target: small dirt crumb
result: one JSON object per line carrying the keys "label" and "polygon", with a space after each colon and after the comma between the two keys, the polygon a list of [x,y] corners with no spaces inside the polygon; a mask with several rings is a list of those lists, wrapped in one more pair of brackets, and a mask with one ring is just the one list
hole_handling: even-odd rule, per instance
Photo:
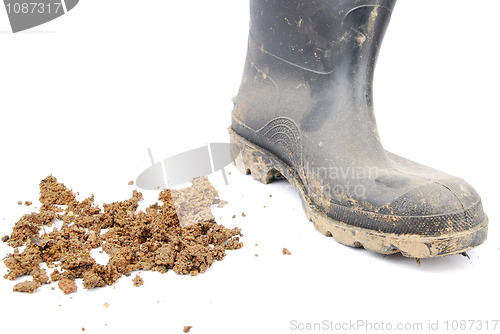
{"label": "small dirt crumb", "polygon": [[25,201],[24,205],[25,203],[25,206],[31,206],[32,205],[32,201]]}
{"label": "small dirt crumb", "polygon": [[282,253],[285,255],[291,255],[292,254],[287,248],[283,248]]}
{"label": "small dirt crumb", "polygon": [[246,217],[246,215],[243,211],[241,215],[242,217]]}
{"label": "small dirt crumb", "polygon": [[135,275],[137,276],[132,280],[134,285],[134,286],[138,287],[143,285],[144,284],[144,280],[139,275]]}
{"label": "small dirt crumb", "polygon": [[6,235],[4,236],[0,239],[2,242],[7,242],[8,241],[10,237],[8,235]]}
{"label": "small dirt crumb", "polygon": [[236,217],[236,215],[234,215],[233,214],[232,219],[235,219]]}
{"label": "small dirt crumb", "polygon": [[55,290],[55,287],[53,286],[52,285],[51,290]]}
{"label": "small dirt crumb", "polygon": [[64,278],[60,280],[59,279],[58,285],[59,289],[63,291],[63,293],[68,294],[73,293],[77,291],[77,287],[74,281],[70,279]]}
{"label": "small dirt crumb", "polygon": [[193,326],[184,326],[183,331],[185,333],[189,333],[192,327]]}
{"label": "small dirt crumb", "polygon": [[110,307],[109,306],[109,303],[104,303],[103,307],[104,306],[106,308]]}
{"label": "small dirt crumb", "polygon": [[134,185],[134,181],[130,181],[129,180],[128,185]]}
{"label": "small dirt crumb", "polygon": [[257,253],[255,253],[254,256],[257,257],[260,255]]}
{"label": "small dirt crumb", "polygon": [[82,332],[85,332],[86,329],[83,327],[82,326],[82,330],[81,328]]}
{"label": "small dirt crumb", "polygon": [[13,288],[13,291],[16,292],[30,293],[30,294],[36,291],[41,285],[39,282],[35,281],[27,281],[16,284]]}
{"label": "small dirt crumb", "polygon": [[21,201],[16,202],[19,204],[17,205],[22,205],[24,203]]}

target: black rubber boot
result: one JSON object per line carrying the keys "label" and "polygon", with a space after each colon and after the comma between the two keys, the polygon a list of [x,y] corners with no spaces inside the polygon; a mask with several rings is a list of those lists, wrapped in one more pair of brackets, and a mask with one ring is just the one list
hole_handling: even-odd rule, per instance
{"label": "black rubber boot", "polygon": [[483,211],[480,198],[472,187],[460,179],[402,158],[384,150],[380,142],[373,112],[372,85],[375,64],[381,43],[396,0],[327,0],[311,1],[289,0],[251,0],[251,21],[248,51],[244,74],[233,112],[230,134],[237,166],[241,170],[264,183],[283,176],[300,191],[307,216],[323,234],[333,237],[342,244],[366,249],[385,254],[400,252],[405,256],[419,258],[434,257],[463,252],[482,243],[487,236],[487,218]]}

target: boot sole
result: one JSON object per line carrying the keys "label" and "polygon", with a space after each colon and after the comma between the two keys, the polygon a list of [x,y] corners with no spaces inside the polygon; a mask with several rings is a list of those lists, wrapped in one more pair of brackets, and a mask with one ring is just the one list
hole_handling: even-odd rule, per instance
{"label": "boot sole", "polygon": [[320,210],[309,198],[301,179],[292,168],[275,155],[239,135],[230,128],[229,130],[232,156],[238,169],[245,174],[251,174],[254,179],[267,184],[280,177],[286,178],[291,185],[298,189],[302,200],[303,208],[308,218],[314,225],[318,231],[344,245],[358,248],[363,247],[367,250],[382,254],[394,254],[400,252],[403,256],[413,258],[428,258],[445,256],[465,252],[483,243],[486,239],[488,221],[487,217],[479,224],[468,230],[437,236],[424,236],[413,234],[397,234],[380,232],[350,225],[346,222],[337,221],[329,217],[325,212]]}

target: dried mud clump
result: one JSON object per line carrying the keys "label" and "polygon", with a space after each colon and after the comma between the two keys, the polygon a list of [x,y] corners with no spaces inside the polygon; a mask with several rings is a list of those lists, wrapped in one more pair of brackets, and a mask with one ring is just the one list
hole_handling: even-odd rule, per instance
{"label": "dried mud clump", "polygon": [[131,281],[133,281],[133,285],[137,287],[142,286],[144,284],[144,280],[139,275],[135,275],[137,276]]}
{"label": "dried mud clump", "polygon": [[41,285],[41,284],[36,281],[27,281],[16,284],[15,287],[14,285],[13,291],[18,292],[28,293],[32,293],[36,291]]}
{"label": "dried mud clump", "polygon": [[69,294],[77,291],[77,287],[75,282],[72,280],[65,278],[64,278],[60,280],[59,279],[58,286],[65,294]]}
{"label": "dried mud clump", "polygon": [[[143,198],[142,194],[134,190],[130,199],[99,206],[94,203],[94,195],[79,202],[75,194],[53,176],[49,176],[40,182],[40,200],[42,204],[38,212],[24,215],[15,225],[10,236],[1,239],[15,250],[3,260],[9,271],[4,277],[11,280],[28,275],[32,276],[32,280],[17,284],[13,290],[32,293],[42,285],[56,282],[64,293],[76,292],[75,279],[83,279],[83,288],[88,289],[112,285],[123,275],[127,276],[138,270],[165,272],[172,270],[178,274],[194,276],[204,272],[216,261],[223,259],[227,251],[242,248],[240,228],[229,229],[216,223],[211,211],[211,206],[220,202],[217,191],[206,178],[194,179],[191,187],[179,190],[163,190],[159,196],[160,203],[154,203],[143,211],[138,210],[139,203]],[[109,257],[107,264],[97,264],[90,251],[101,248]],[[137,278],[134,282],[137,286],[143,284]],[[49,268],[49,275],[43,268]]]}

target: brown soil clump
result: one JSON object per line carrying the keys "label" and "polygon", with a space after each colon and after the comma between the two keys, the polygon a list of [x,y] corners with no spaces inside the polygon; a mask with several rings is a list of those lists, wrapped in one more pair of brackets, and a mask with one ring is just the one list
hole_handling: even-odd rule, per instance
{"label": "brown soil clump", "polygon": [[[142,211],[138,211],[139,203],[143,198],[142,194],[134,190],[130,199],[99,206],[94,203],[94,195],[79,202],[75,194],[53,176],[49,176],[40,182],[40,200],[42,204],[38,212],[24,215],[14,226],[11,235],[1,239],[15,250],[6,256],[4,262],[9,270],[4,277],[11,280],[30,274],[34,280],[17,284],[14,291],[33,292],[42,284],[59,281],[59,287],[66,293],[71,290],[75,279],[82,279],[84,288],[89,289],[112,285],[123,275],[129,276],[135,270],[157,271],[163,273],[172,270],[178,274],[197,275],[204,272],[216,261],[224,259],[227,250],[241,249],[242,243],[238,240],[241,235],[239,228],[229,229],[216,223],[211,211],[212,204],[221,203],[217,191],[206,178],[194,179],[191,187],[179,190],[163,190],[158,197],[162,204],[155,203]],[[98,264],[89,252],[100,247],[110,257],[106,265]],[[43,263],[51,270],[50,277],[41,267]]]}
{"label": "brown soil clump", "polygon": [[137,276],[132,280],[134,285],[134,286],[138,287],[143,285],[144,284],[144,280],[139,275],[135,275]]}
{"label": "brown soil clump", "polygon": [[189,333],[192,328],[192,326],[184,326],[183,331],[185,333]]}
{"label": "brown soil clump", "polygon": [[282,253],[285,255],[291,255],[292,254],[287,248],[283,248]]}
{"label": "brown soil clump", "polygon": [[13,288],[13,291],[17,292],[30,293],[30,294],[36,291],[41,285],[41,284],[36,281],[27,281],[16,284]]}
{"label": "brown soil clump", "polygon": [[64,278],[58,282],[58,286],[65,294],[69,294],[77,291],[77,287],[74,281],[70,279]]}

